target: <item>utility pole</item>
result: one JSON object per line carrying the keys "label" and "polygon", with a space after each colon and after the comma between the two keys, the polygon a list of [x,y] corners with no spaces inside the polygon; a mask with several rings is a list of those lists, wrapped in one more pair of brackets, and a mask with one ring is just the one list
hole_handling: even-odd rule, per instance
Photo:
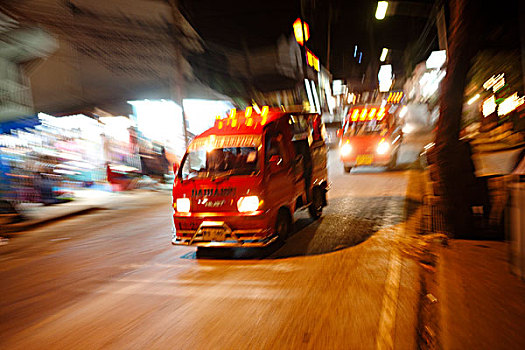
{"label": "utility pole", "polygon": [[175,72],[174,81],[171,85],[171,89],[173,92],[175,103],[181,107],[182,121],[183,127],[185,148],[187,149],[189,141],[186,118],[183,102],[185,93],[184,88],[184,75],[182,71],[182,61],[184,58],[182,54],[182,44],[178,36],[182,34],[178,24],[181,23],[181,14],[179,11],[179,0],[169,0],[172,14],[173,26],[173,31],[172,31],[175,61]]}
{"label": "utility pole", "polygon": [[328,4],[329,8],[328,9],[328,16],[327,37],[327,46],[326,63],[326,67],[329,72],[330,70],[330,61],[331,41],[331,26],[333,9],[332,7],[332,3],[331,0]]}
{"label": "utility pole", "polygon": [[439,49],[442,50],[447,50],[448,52],[447,39],[447,31],[445,15],[444,10],[444,5],[442,5],[440,9],[438,11],[436,15],[436,22],[438,37],[439,45]]}

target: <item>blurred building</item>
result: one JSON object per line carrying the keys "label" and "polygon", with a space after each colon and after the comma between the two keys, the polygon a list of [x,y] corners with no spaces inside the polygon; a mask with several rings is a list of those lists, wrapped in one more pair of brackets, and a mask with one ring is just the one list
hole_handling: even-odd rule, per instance
{"label": "blurred building", "polygon": [[30,115],[34,113],[33,96],[32,96],[30,76],[33,71],[42,61],[50,56],[58,47],[58,43],[50,33],[33,23],[25,23],[17,20],[5,13],[0,13],[0,122],[13,119],[17,117]]}
{"label": "blurred building", "polygon": [[[12,17],[19,21],[38,24],[53,34],[58,45],[53,54],[33,68],[28,77],[32,87],[35,110],[50,113],[74,113],[90,108],[99,107],[115,115],[126,115],[132,110],[126,101],[147,98],[171,98],[177,85],[195,80],[191,68],[184,55],[177,55],[176,45],[180,45],[183,53],[201,51],[201,39],[180,13],[166,2],[139,0],[118,0],[112,1],[90,0],[23,0],[19,1],[8,1],[6,7]],[[181,75],[175,69],[180,67]]]}

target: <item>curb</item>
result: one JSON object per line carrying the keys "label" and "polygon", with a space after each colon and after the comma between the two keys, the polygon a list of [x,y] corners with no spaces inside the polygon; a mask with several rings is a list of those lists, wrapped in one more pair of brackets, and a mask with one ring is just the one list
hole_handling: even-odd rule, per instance
{"label": "curb", "polygon": [[1,230],[0,229],[0,234],[5,237],[8,237],[22,233],[19,232],[39,227],[64,219],[81,215],[87,214],[97,210],[104,209],[99,206],[91,206],[83,208],[70,212],[47,218],[28,221],[9,225]]}

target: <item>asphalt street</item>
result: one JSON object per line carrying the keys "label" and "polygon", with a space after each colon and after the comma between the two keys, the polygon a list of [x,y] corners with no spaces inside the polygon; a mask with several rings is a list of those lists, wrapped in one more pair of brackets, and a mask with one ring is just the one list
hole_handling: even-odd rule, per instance
{"label": "asphalt street", "polygon": [[314,223],[304,212],[296,216],[295,232],[285,244],[257,250],[237,249],[218,252],[171,245],[171,196],[169,192],[155,192],[122,202],[116,207],[65,220],[19,235],[0,248],[0,349],[17,349],[299,349],[415,348],[417,315],[418,285],[415,263],[400,256],[396,244],[405,233],[405,197],[410,170],[387,171],[373,168],[354,169],[351,174],[345,174],[335,152],[331,150],[329,174],[332,185],[323,217]]}

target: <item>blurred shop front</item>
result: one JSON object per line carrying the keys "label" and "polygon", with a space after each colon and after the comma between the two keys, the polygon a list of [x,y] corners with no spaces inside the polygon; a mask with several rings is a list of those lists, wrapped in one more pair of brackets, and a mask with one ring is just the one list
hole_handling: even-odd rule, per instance
{"label": "blurred shop front", "polygon": [[74,115],[57,118],[46,114],[41,113],[37,115],[19,119],[15,122],[1,123],[2,132],[0,136],[0,158],[4,169],[3,174],[4,187],[2,193],[3,197],[15,202],[31,202],[49,204],[53,204],[72,199],[74,189],[89,187],[93,186],[97,183],[105,180],[105,174],[103,170],[104,160],[101,156],[103,127],[98,121],[84,115]]}

